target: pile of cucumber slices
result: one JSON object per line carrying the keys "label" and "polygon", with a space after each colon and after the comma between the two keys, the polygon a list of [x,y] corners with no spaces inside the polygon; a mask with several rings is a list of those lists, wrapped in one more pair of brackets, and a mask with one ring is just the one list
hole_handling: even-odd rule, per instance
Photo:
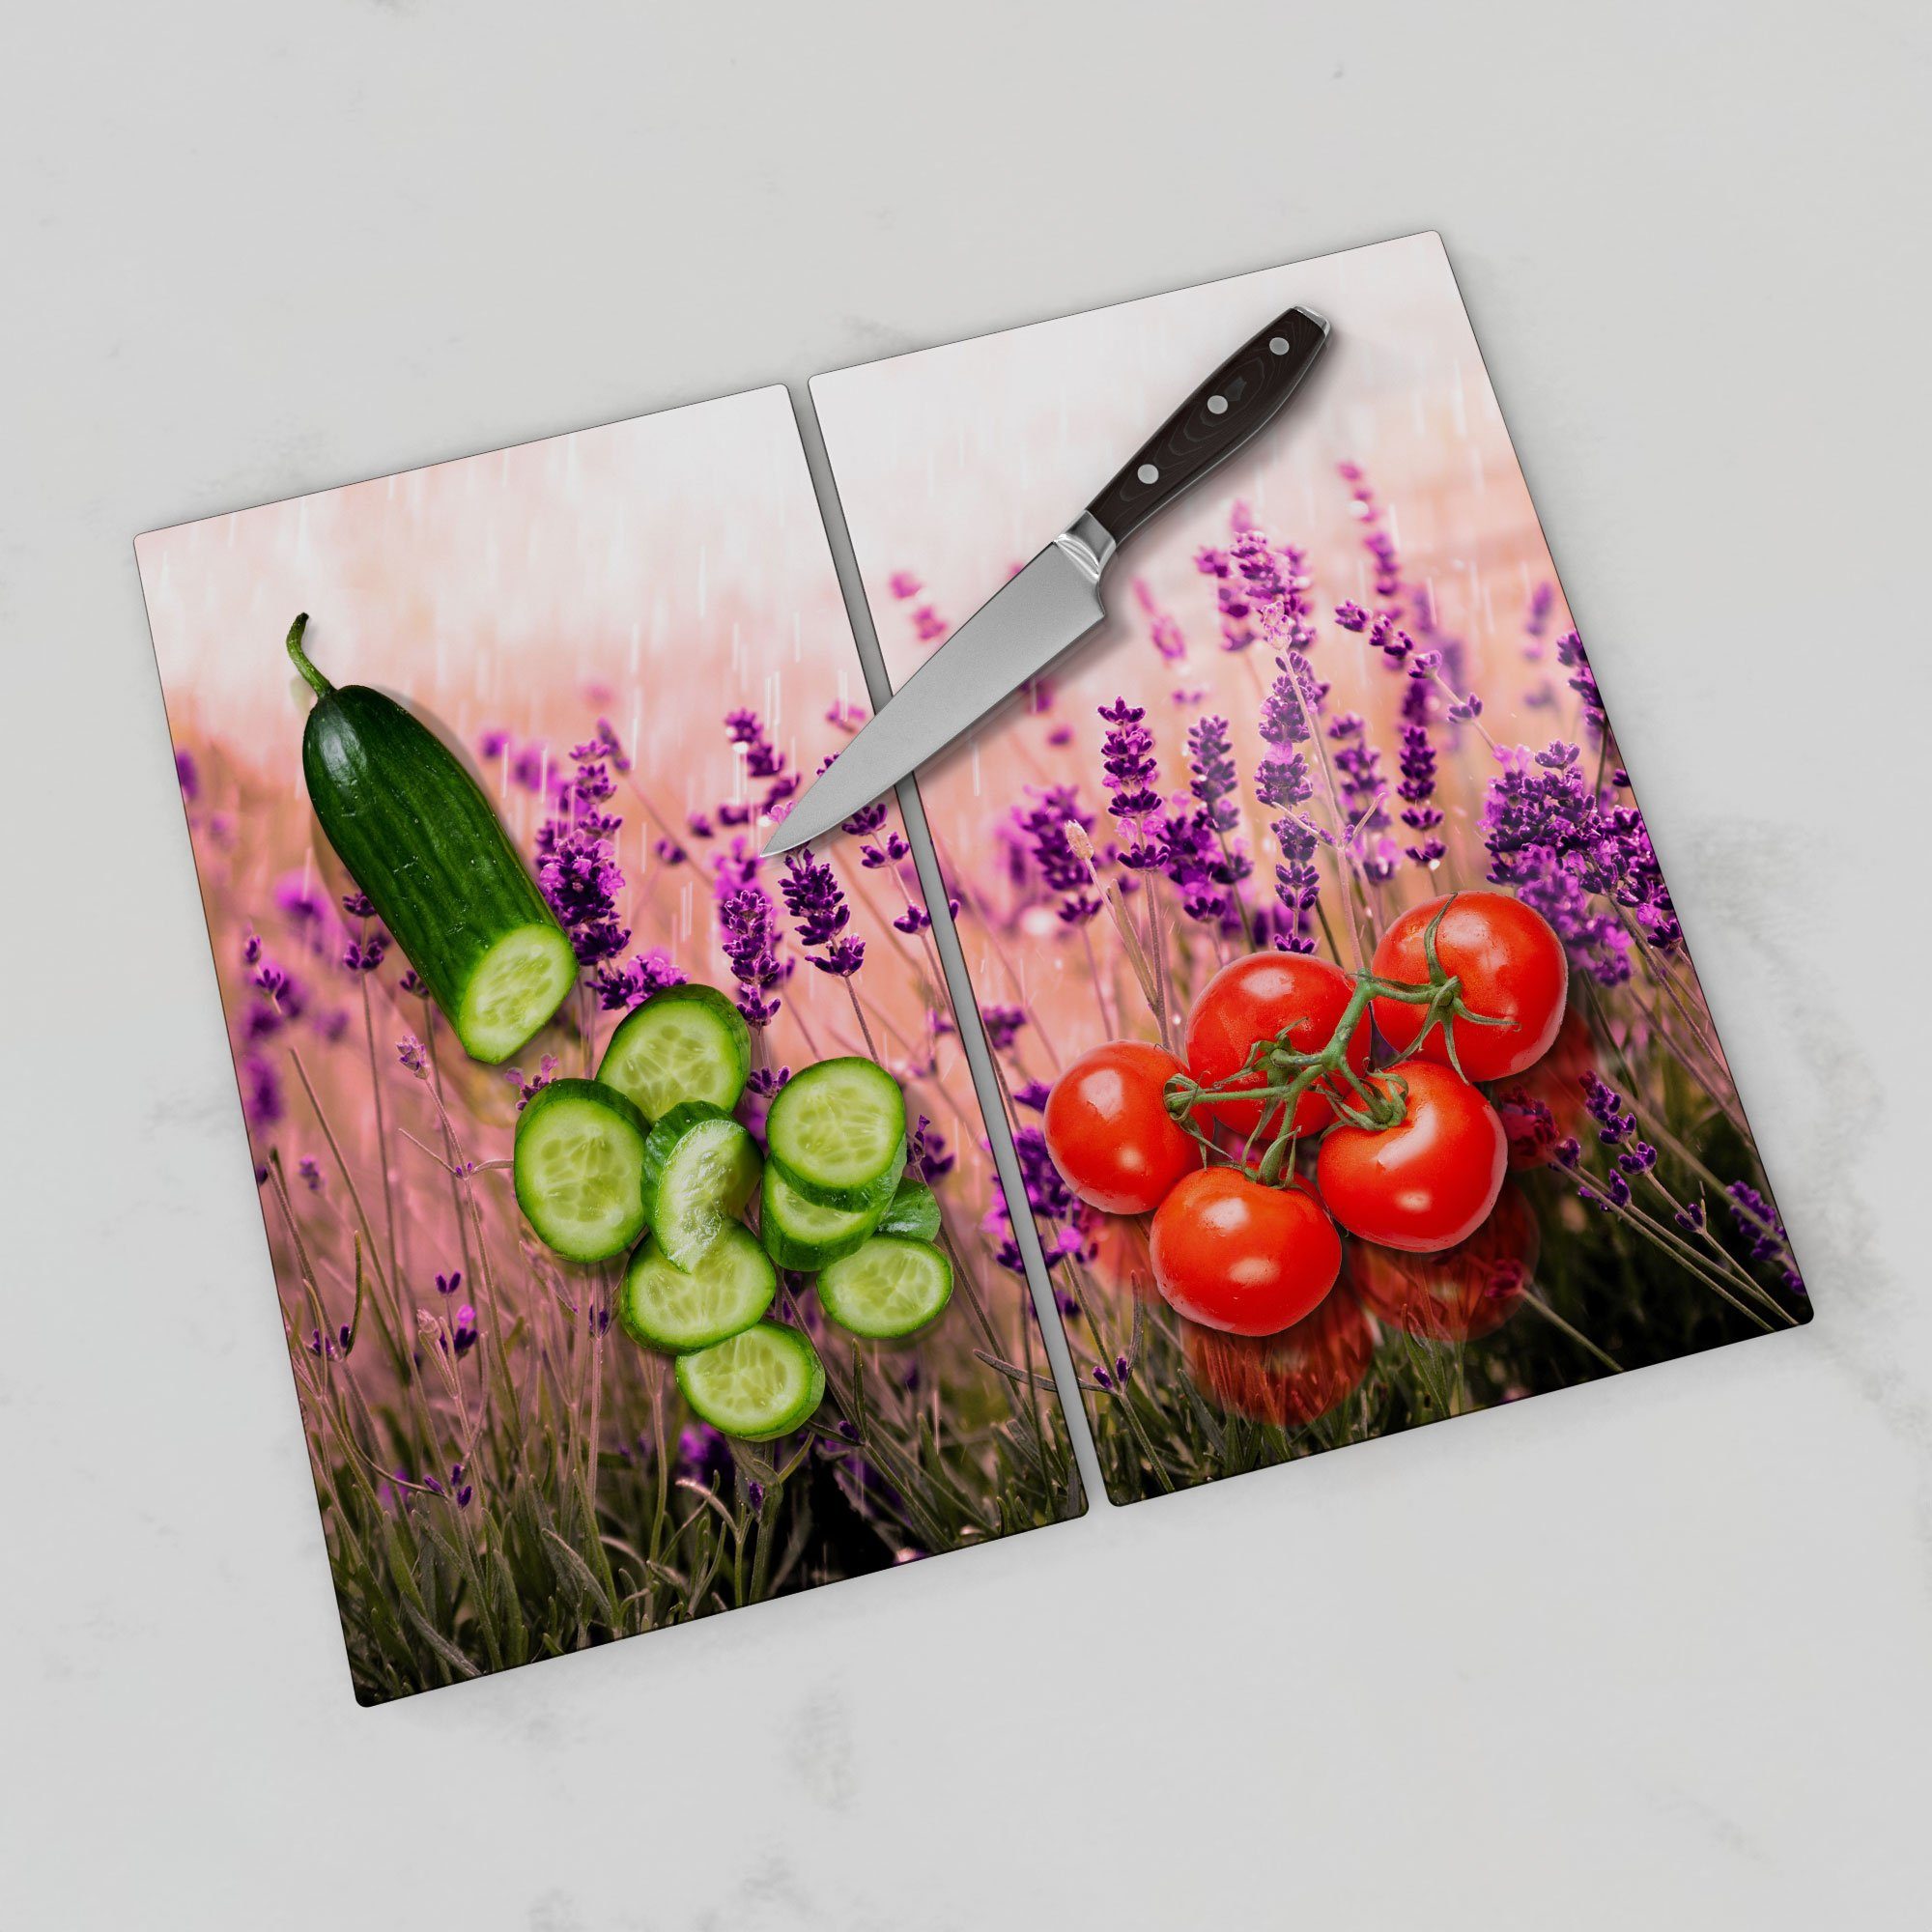
{"label": "pile of cucumber slices", "polygon": [[770,1320],[781,1269],[813,1275],[827,1319],[863,1339],[899,1340],[934,1321],[952,1296],[952,1264],[936,1243],[941,1215],[930,1188],[907,1176],[904,1095],[885,1069],[861,1056],[828,1060],[803,1069],[773,1098],[766,1122],[767,1156],[733,1114],[751,1076],[751,1031],[733,1004],[714,987],[690,982],[659,991],[620,1023],[593,1079],[559,1078],[537,1092],[518,1119],[513,1162],[516,1196],[531,1230],[554,1251],[571,1261],[597,1264],[629,1252],[616,1314],[624,1330],[642,1346],[675,1356],[678,1388],[698,1418],[742,1441],[769,1440],[801,1427],[824,1399],[824,1367],[807,1335]]}

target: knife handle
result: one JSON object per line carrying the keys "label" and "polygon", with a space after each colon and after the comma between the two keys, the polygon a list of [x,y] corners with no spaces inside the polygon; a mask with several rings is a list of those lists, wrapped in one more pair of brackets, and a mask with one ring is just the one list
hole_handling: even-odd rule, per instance
{"label": "knife handle", "polygon": [[1282,408],[1325,343],[1329,325],[1310,310],[1296,305],[1277,316],[1213,372],[1126,463],[1090,505],[1088,513],[1119,544],[1262,430]]}

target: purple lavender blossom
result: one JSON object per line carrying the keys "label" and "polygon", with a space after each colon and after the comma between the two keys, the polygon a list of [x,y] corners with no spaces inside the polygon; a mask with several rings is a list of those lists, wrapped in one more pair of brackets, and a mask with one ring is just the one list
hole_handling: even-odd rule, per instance
{"label": "purple lavender blossom", "polygon": [[613,855],[613,840],[623,821],[604,809],[615,789],[610,767],[615,738],[603,735],[572,748],[573,774],[558,781],[554,790],[552,814],[540,824],[535,840],[538,885],[572,942],[580,965],[592,968],[617,956],[629,943],[630,931],[618,924],[617,903],[626,882]]}
{"label": "purple lavender blossom", "polygon": [[1098,715],[1108,726],[1101,747],[1104,787],[1111,793],[1107,810],[1130,838],[1118,855],[1122,865],[1132,870],[1147,869],[1155,859],[1146,823],[1161,807],[1152,733],[1145,724],[1146,710],[1119,696],[1112,706],[1098,706]]}
{"label": "purple lavender blossom", "polygon": [[1732,1183],[1726,1191],[1732,1214],[1747,1240],[1751,1261],[1770,1264],[1780,1271],[1785,1289],[1799,1296],[1808,1293],[1799,1272],[1784,1226],[1766,1197],[1743,1180]]}
{"label": "purple lavender blossom", "polygon": [[[1579,966],[1604,985],[1621,984],[1631,974],[1630,941],[1618,921],[1594,909],[1590,895],[1598,895],[1624,908],[1648,943],[1666,954],[1681,945],[1681,928],[1640,813],[1634,805],[1617,806],[1612,792],[1595,795],[1581,775],[1577,747],[1557,741],[1536,754],[1521,747],[1497,753],[1503,772],[1492,781],[1482,819],[1492,882],[1510,885],[1555,927]],[[1612,782],[1628,782],[1619,772]]]}
{"label": "purple lavender blossom", "polygon": [[594,977],[602,1011],[628,1010],[669,986],[685,983],[687,976],[674,964],[666,949],[654,948],[619,962],[600,964]]}
{"label": "purple lavender blossom", "polygon": [[735,1466],[730,1443],[721,1433],[707,1424],[694,1423],[681,1430],[676,1448],[676,1472],[679,1479],[696,1483],[698,1487],[722,1490],[729,1487]]}
{"label": "purple lavender blossom", "polygon": [[1437,833],[1445,815],[1434,802],[1436,783],[1436,756],[1425,724],[1411,724],[1403,726],[1398,793],[1404,803],[1399,816],[1416,837],[1416,842],[1405,847],[1406,855],[1420,867],[1432,870],[1446,854],[1446,845]]}
{"label": "purple lavender blossom", "polygon": [[541,1058],[538,1072],[526,1080],[520,1069],[507,1069],[504,1076],[518,1091],[517,1112],[521,1113],[534,1096],[554,1079],[559,1069],[559,1063],[554,1056],[545,1052]]}
{"label": "purple lavender blossom", "polygon": [[[732,743],[744,751],[747,776],[764,786],[755,810],[768,816],[796,794],[801,783],[798,775],[787,771],[785,755],[774,748],[757,714],[748,709],[737,709],[727,714],[724,723]],[[745,822],[742,816],[726,822]],[[721,808],[721,819],[724,816],[724,808]]]}
{"label": "purple lavender blossom", "polygon": [[722,946],[739,987],[736,1005],[749,1023],[762,1029],[777,1015],[781,1003],[773,995],[790,975],[791,963],[779,958],[781,936],[772,900],[761,888],[752,884],[728,893],[718,905]]}
{"label": "purple lavender blossom", "polygon": [[1009,1050],[1018,1035],[1027,1024],[1028,1017],[1023,1008],[1009,1005],[987,1004],[980,1007],[980,1016],[989,1046],[994,1053],[1003,1053]]}
{"label": "purple lavender blossom", "polygon": [[389,940],[384,931],[377,929],[358,939],[353,938],[347,942],[342,956],[342,965],[352,973],[373,973],[379,969],[386,955]]}
{"label": "purple lavender blossom", "polygon": [[1608,730],[1607,719],[1593,670],[1587,659],[1577,632],[1573,629],[1557,640],[1555,647],[1559,661],[1572,670],[1568,686],[1581,697],[1583,718],[1595,739],[1600,742]]}
{"label": "purple lavender blossom", "polygon": [[1537,584],[1531,594],[1524,623],[1525,634],[1530,639],[1539,640],[1546,635],[1555,601],[1555,587],[1546,581]]}
{"label": "purple lavender blossom", "polygon": [[178,751],[175,755],[175,765],[179,788],[185,803],[193,804],[199,797],[201,788],[196,762],[190,753],[185,751]]}
{"label": "purple lavender blossom", "polygon": [[1186,641],[1178,622],[1158,605],[1147,581],[1137,577],[1132,582],[1133,593],[1140,608],[1149,620],[1151,641],[1163,663],[1171,667],[1179,666],[1186,657]]}
{"label": "purple lavender blossom", "polygon": [[1020,838],[1020,853],[1048,892],[1059,896],[1058,916],[1064,923],[1080,926],[1101,911],[1101,900],[1094,894],[1091,869],[1071,844],[1067,827],[1076,825],[1084,832],[1091,832],[1095,820],[1079,806],[1076,786],[1067,783],[1031,791],[1032,805],[1014,808],[1010,819]]}
{"label": "purple lavender blossom", "polygon": [[245,1116],[249,1125],[258,1132],[264,1131],[281,1120],[285,1111],[280,1077],[274,1065],[261,1054],[248,1054],[242,1063],[242,1094]]}
{"label": "purple lavender blossom", "polygon": [[932,1187],[956,1166],[956,1156],[949,1151],[946,1139],[927,1117],[921,1113],[908,1139],[907,1171]]}
{"label": "purple lavender blossom", "polygon": [[313,929],[320,926],[328,909],[325,896],[300,870],[286,874],[275,883],[273,894],[276,906],[297,929],[312,937]]}
{"label": "purple lavender blossom", "polygon": [[1276,950],[1304,953],[1314,952],[1313,918],[1320,895],[1320,873],[1315,862],[1320,834],[1301,810],[1315,795],[1311,770],[1299,747],[1313,739],[1316,684],[1306,660],[1292,651],[1277,659],[1277,674],[1262,706],[1259,730],[1269,751],[1256,769],[1256,793],[1261,804],[1275,814],[1269,825],[1282,854],[1275,872],[1278,914],[1269,922]]}
{"label": "purple lavender blossom", "polygon": [[[1029,1206],[1034,1215],[1045,1263],[1050,1271],[1069,1258],[1084,1258],[1090,1251],[1087,1234],[1093,1214],[1069,1190],[1051,1158],[1042,1129],[1030,1124],[1017,1127],[1013,1140]],[[983,1224],[987,1232],[997,1237],[997,1258],[1001,1265],[1017,1275],[1024,1275],[1024,1264],[1003,1189],[999,1191]]]}
{"label": "purple lavender blossom", "polygon": [[845,935],[851,913],[833,867],[806,848],[787,853],[781,893],[801,945],[807,949],[815,969],[832,976],[848,979],[859,971],[865,956],[865,942]]}

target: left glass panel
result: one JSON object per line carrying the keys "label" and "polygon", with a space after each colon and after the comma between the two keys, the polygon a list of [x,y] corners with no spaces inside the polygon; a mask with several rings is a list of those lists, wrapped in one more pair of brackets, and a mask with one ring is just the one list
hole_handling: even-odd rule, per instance
{"label": "left glass panel", "polygon": [[[368,1704],[1070,1518],[1084,1505],[897,810],[876,807],[815,856],[755,865],[768,823],[867,716],[860,667],[785,391],[776,387],[153,532],[136,544],[220,992],[356,1696]],[[308,678],[284,645],[298,613]]]}

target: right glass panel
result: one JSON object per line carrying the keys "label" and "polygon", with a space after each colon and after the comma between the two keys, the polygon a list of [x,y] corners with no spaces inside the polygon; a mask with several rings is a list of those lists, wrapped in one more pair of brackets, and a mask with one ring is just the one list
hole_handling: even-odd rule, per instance
{"label": "right glass panel", "polygon": [[1809,1306],[1649,838],[1438,239],[1430,234],[827,375],[811,385],[876,628],[896,683],[1059,530],[1203,375],[1276,311],[1305,301],[1334,325],[1329,348],[1281,419],[1124,549],[1104,583],[1110,617],[1031,691],[920,775],[1110,1495],[1125,1502],[1803,1322]]}

